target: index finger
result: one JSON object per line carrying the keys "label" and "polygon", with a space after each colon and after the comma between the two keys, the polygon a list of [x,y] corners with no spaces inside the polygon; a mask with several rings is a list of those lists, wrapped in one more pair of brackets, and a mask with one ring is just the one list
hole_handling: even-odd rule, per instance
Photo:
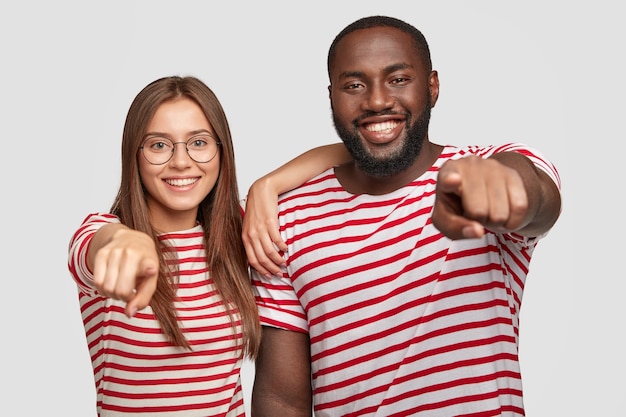
{"label": "index finger", "polygon": [[141,310],[148,306],[156,290],[158,281],[158,268],[149,261],[143,263],[143,276],[137,280],[136,288],[134,290],[134,295],[128,302],[125,309],[125,314],[130,318],[134,316],[136,312]]}

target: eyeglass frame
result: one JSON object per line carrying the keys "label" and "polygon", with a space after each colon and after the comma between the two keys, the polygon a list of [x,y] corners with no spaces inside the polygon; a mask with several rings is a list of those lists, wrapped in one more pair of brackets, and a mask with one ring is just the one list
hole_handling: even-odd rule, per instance
{"label": "eyeglass frame", "polygon": [[[163,165],[169,162],[172,158],[175,152],[175,144],[185,144],[185,149],[190,159],[197,163],[208,163],[212,161],[219,152],[219,149],[221,145],[221,141],[216,138],[212,135],[207,132],[199,133],[190,137],[185,141],[180,141],[174,142],[170,139],[166,137],[158,135],[152,135],[144,139],[139,149],[143,157],[146,161],[152,165]],[[193,158],[189,152],[188,143],[198,136],[207,136],[214,140],[216,144],[216,152],[209,160],[201,162]],[[170,142],[172,144],[172,148],[171,153],[167,160],[161,163],[154,163],[148,159],[144,152],[145,144],[150,138],[160,138]]]}

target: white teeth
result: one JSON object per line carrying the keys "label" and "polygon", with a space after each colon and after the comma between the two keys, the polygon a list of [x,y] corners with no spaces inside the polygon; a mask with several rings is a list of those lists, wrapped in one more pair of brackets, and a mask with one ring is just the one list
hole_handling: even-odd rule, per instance
{"label": "white teeth", "polygon": [[368,124],[366,127],[367,130],[373,132],[378,132],[389,131],[396,127],[399,123],[400,122],[394,121],[386,121],[388,122],[376,123]]}
{"label": "white teeth", "polygon": [[184,179],[167,179],[166,182],[171,185],[176,186],[183,186],[190,185],[196,182],[198,178],[186,178]]}

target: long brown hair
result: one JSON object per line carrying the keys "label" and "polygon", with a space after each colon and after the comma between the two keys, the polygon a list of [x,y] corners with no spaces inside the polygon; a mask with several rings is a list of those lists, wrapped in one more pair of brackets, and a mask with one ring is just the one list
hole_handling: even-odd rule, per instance
{"label": "long brown hair", "polygon": [[[134,99],[129,109],[123,131],[121,184],[111,210],[128,227],[150,234],[159,248],[163,246],[151,224],[145,193],[139,174],[138,163],[139,148],[149,123],[159,106],[164,102],[183,97],[191,99],[200,106],[220,141],[220,172],[215,186],[199,205],[197,219],[203,228],[209,269],[213,281],[222,297],[232,323],[236,325],[234,313],[239,313],[243,332],[243,347],[246,354],[253,359],[256,355],[260,339],[260,327],[258,314],[249,279],[247,258],[241,237],[242,217],[231,134],[227,119],[221,104],[211,89],[195,77],[170,76],[156,80],[146,86]],[[176,281],[166,262],[166,251],[160,251],[160,269],[156,292],[153,296],[150,305],[165,335],[176,345],[191,348],[179,325],[173,303],[176,296]]]}

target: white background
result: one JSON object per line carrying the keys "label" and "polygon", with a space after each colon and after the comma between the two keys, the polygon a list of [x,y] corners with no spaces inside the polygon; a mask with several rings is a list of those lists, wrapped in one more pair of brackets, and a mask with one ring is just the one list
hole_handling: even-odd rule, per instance
{"label": "white background", "polygon": [[[93,378],[74,285],[66,266],[68,238],[89,212],[109,209],[119,183],[119,154],[123,121],[132,99],[149,81],[168,74],[196,75],[210,85],[224,104],[234,137],[241,193],[245,193],[252,180],[311,147],[336,141],[327,98],[326,53],[335,34],[353,20],[371,14],[385,14],[401,18],[420,28],[430,42],[434,67],[439,71],[441,93],[431,121],[431,140],[443,144],[486,144],[520,140],[538,148],[556,164],[563,178],[563,216],[535,252],[522,305],[520,355],[528,416],[623,416],[626,364],[623,311],[626,274],[618,263],[625,252],[622,204],[624,165],[622,161],[625,82],[624,45],[626,33],[618,2],[603,1],[415,1],[255,2],[125,1],[90,2],[59,1],[3,2],[0,8],[0,112],[2,200],[0,207],[2,219],[0,330],[0,416],[95,416]],[[248,362],[242,375],[248,397],[254,373]]]}

